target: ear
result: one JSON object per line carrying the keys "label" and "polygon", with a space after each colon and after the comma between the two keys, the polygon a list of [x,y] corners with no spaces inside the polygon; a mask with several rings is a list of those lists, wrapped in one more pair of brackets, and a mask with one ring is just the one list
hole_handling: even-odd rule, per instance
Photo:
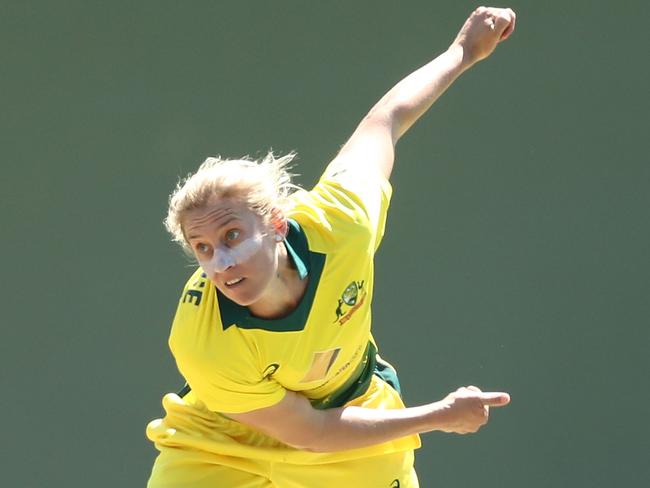
{"label": "ear", "polygon": [[279,241],[283,240],[286,236],[288,232],[288,222],[286,217],[283,211],[278,207],[273,207],[271,210],[271,224],[272,228],[276,235],[281,237]]}

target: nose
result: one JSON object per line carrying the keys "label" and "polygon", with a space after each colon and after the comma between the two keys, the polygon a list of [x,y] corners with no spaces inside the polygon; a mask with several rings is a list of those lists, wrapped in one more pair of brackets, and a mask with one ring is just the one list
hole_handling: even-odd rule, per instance
{"label": "nose", "polygon": [[233,267],[236,263],[233,257],[227,252],[221,252],[217,251],[214,254],[210,262],[211,266],[216,273],[221,273]]}

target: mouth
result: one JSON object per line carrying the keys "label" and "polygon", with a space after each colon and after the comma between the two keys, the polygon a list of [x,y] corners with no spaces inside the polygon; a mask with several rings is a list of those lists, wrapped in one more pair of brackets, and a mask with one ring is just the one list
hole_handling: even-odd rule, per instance
{"label": "mouth", "polygon": [[240,277],[230,280],[229,280],[224,283],[227,288],[232,288],[236,287],[242,283],[245,279],[246,278]]}

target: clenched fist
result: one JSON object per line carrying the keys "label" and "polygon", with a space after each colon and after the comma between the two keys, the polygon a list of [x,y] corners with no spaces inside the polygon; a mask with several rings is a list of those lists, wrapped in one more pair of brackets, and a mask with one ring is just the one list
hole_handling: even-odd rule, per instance
{"label": "clenched fist", "polygon": [[469,66],[489,56],[494,50],[497,44],[510,36],[515,27],[516,15],[512,9],[478,7],[465,22],[452,44],[463,48],[464,56],[464,63]]}

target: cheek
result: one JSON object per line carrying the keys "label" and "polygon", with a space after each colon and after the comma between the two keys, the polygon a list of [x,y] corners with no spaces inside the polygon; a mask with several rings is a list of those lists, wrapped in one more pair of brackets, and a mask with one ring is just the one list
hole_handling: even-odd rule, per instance
{"label": "cheek", "polygon": [[274,244],[273,246],[264,246],[246,263],[249,265],[262,275],[274,273],[277,266],[277,257]]}
{"label": "cheek", "polygon": [[228,254],[235,263],[240,264],[244,264],[255,259],[255,257],[263,251],[264,247],[264,241],[261,235],[245,240],[232,249],[227,250]]}

